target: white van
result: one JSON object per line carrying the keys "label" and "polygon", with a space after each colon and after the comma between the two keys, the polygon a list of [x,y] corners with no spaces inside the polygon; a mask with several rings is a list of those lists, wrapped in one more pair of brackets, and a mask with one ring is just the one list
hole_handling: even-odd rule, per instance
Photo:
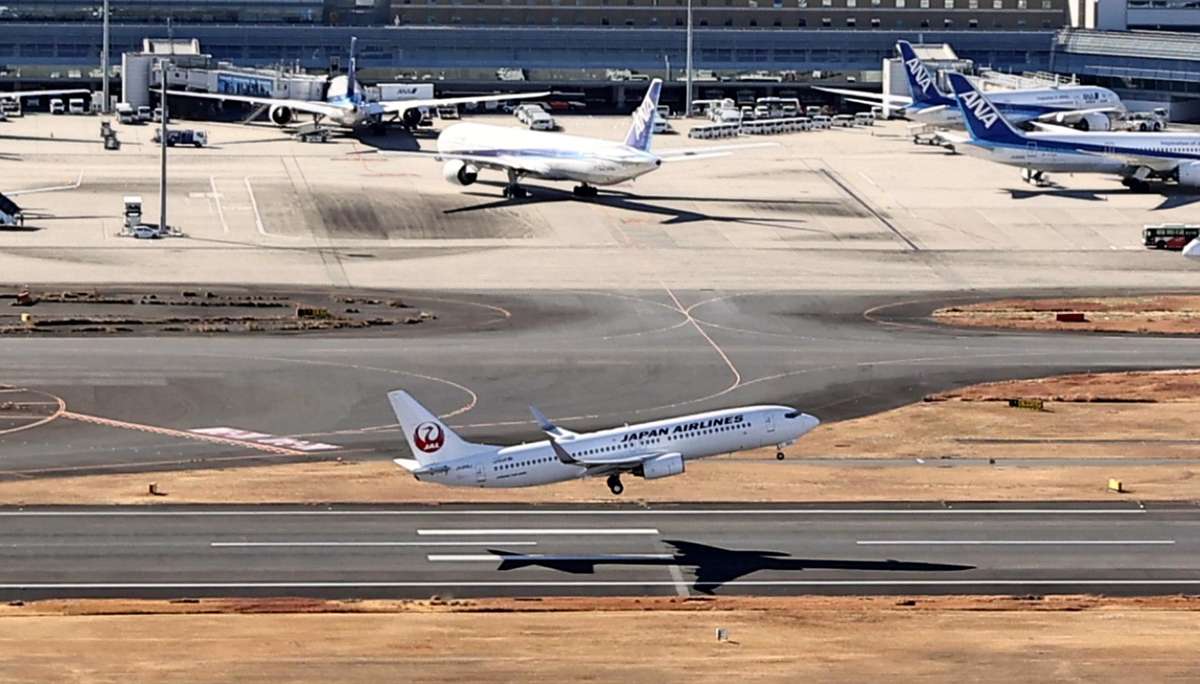
{"label": "white van", "polygon": [[854,126],[855,122],[855,117],[848,114],[838,114],[831,118],[831,125],[834,127],[843,127],[850,128]]}
{"label": "white van", "polygon": [[869,112],[859,112],[854,115],[854,121],[855,125],[869,126],[873,126],[875,122],[875,116]]}
{"label": "white van", "polygon": [[84,101],[82,98],[71,98],[68,103],[68,113],[72,115],[82,115],[86,113]]}
{"label": "white van", "polygon": [[545,115],[545,110],[538,104],[527,103],[517,106],[514,110],[514,116],[522,123],[527,125],[531,123],[531,117],[534,112],[541,112]]}
{"label": "white van", "polygon": [[812,124],[812,128],[815,130],[827,129],[831,128],[831,118],[825,115],[817,115],[812,117],[811,116]]}
{"label": "white van", "polygon": [[813,129],[813,122],[810,117],[804,116],[806,117],[798,117],[794,119],[795,123],[795,129],[799,131],[808,131]]}
{"label": "white van", "polygon": [[552,131],[556,129],[556,123],[553,117],[545,111],[540,108],[530,112],[528,116],[528,126],[530,130],[541,131]]}
{"label": "white van", "polygon": [[65,114],[66,108],[62,99],[55,98],[50,100],[50,113],[56,115]]}

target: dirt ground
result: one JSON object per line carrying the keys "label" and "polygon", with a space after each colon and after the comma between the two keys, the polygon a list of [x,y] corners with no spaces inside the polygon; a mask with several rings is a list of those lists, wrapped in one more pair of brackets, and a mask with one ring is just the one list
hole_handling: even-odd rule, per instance
{"label": "dirt ground", "polygon": [[[1200,295],[1160,295],[1137,297],[1035,299],[1008,299],[939,309],[932,314],[935,320],[949,325],[1013,329],[1148,333],[1183,335],[1200,335]],[[1061,312],[1075,312],[1084,314],[1085,320],[1081,322],[1058,322],[1055,315]]]}
{"label": "dirt ground", "polygon": [[[873,416],[821,426],[788,450],[790,461],[776,462],[772,448],[691,463],[685,476],[649,482],[627,477],[625,500],[652,502],[679,501],[1088,500],[1111,496],[1144,499],[1200,499],[1200,468],[1192,460],[1200,455],[1200,440],[1191,428],[1200,409],[1200,371],[1094,374],[973,386]],[[166,473],[29,479],[0,482],[0,502],[11,504],[207,503],[442,502],[585,502],[614,500],[600,480],[584,480],[545,487],[509,490],[444,488],[416,481],[388,461],[378,462],[303,462],[241,468],[188,470]],[[1010,408],[1001,398],[1050,399],[1043,411]],[[1122,479],[1127,494],[1106,493],[1108,478]],[[165,496],[148,496],[149,482],[156,482]],[[1060,459],[1050,464],[1030,461],[1033,457]],[[1144,465],[1127,459],[1153,460]]]}
{"label": "dirt ground", "polygon": [[[1120,600],[1089,597],[1057,597],[1048,599],[893,597],[801,598],[779,599],[592,599],[464,601],[435,607],[426,602],[371,602],[332,604],[304,601],[204,601],[199,603],[60,601],[0,608],[0,681],[175,682],[498,682],[533,681],[724,682],[732,675],[748,681],[807,681],[859,683],[865,681],[1108,682],[1200,681],[1197,601],[1178,598]],[[728,629],[728,641],[716,641],[716,628]]]}

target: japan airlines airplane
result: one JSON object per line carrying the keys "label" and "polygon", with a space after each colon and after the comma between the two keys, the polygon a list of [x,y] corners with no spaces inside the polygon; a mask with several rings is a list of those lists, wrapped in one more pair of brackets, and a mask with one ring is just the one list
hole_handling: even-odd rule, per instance
{"label": "japan airlines airplane", "polygon": [[[1047,88],[994,91],[987,96],[1011,123],[1017,124],[1038,121],[1075,126],[1081,130],[1109,130],[1112,124],[1108,114],[1124,112],[1124,106],[1118,96],[1109,89],[1091,86],[1066,85]],[[939,126],[963,126],[962,118],[954,99],[941,91],[934,77],[907,41],[898,41],[897,45],[912,97],[896,96],[826,88],[817,89],[845,96],[853,101],[865,104],[879,104],[885,100],[890,107],[898,107],[904,117],[913,121]],[[855,98],[880,98],[876,102]]]}
{"label": "japan airlines airplane", "polygon": [[279,126],[286,126],[294,120],[297,114],[310,114],[316,124],[327,118],[337,125],[351,129],[361,126],[382,126],[397,121],[411,129],[417,127],[424,115],[422,111],[440,106],[493,101],[504,101],[545,97],[550,92],[381,101],[367,101],[363,95],[364,91],[356,76],[356,38],[352,36],[347,74],[333,77],[329,80],[324,101],[295,100],[225,94],[169,90],[168,94],[227,102],[237,102],[260,106],[269,107],[269,120]]}
{"label": "japan airlines airplane", "polygon": [[450,486],[508,488],[542,485],[587,477],[605,476],[614,496],[624,492],[620,476],[626,472],[650,480],[684,473],[686,461],[727,453],[773,445],[780,449],[776,458],[783,459],[782,448],[819,425],[819,419],[789,407],[765,405],[727,409],[586,433],[575,433],[550,423],[535,407],[530,409],[549,440],[507,447],[466,442],[406,392],[397,389],[387,395],[415,459],[393,459],[396,464],[411,472],[416,479]]}
{"label": "japan airlines airplane", "polygon": [[1041,181],[1047,171],[1094,173],[1109,173],[1121,176],[1123,185],[1140,192],[1149,189],[1148,179],[1157,178],[1193,188],[1200,187],[1200,134],[1119,132],[1085,132],[1054,126],[1040,126],[1045,130],[1028,133],[1019,132],[1005,119],[999,110],[962,75],[948,74],[971,141],[966,151],[999,163],[1021,167],[1026,170],[1026,180]]}
{"label": "japan airlines airplane", "polygon": [[516,198],[525,197],[528,192],[518,184],[521,178],[528,177],[550,180],[567,180],[579,182],[573,193],[583,198],[597,195],[596,186],[610,185],[630,180],[655,170],[668,161],[706,159],[728,155],[732,150],[775,146],[775,143],[738,144],[704,148],[679,149],[654,153],[650,151],[654,117],[662,85],[661,78],[651,82],[644,99],[633,115],[633,120],[624,141],[614,142],[593,138],[461,122],[448,128],[438,136],[436,158],[447,162],[443,169],[443,177],[449,182],[463,187],[477,181],[480,169],[493,169],[507,173],[508,183],[504,190],[504,197]]}

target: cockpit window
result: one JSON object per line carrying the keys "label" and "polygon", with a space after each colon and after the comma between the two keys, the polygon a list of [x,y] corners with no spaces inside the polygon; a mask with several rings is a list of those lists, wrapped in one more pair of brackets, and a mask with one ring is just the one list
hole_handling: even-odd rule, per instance
{"label": "cockpit window", "polygon": [[797,418],[802,414],[798,411],[790,411],[784,415],[784,419],[795,419]]}

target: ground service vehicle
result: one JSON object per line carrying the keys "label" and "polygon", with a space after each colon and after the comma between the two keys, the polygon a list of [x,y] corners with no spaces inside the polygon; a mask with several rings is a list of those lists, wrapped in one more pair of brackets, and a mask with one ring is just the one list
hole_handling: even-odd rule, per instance
{"label": "ground service vehicle", "polygon": [[57,98],[50,100],[50,114],[56,115],[65,114],[66,110],[65,103],[60,99]]}
{"label": "ground service vehicle", "polygon": [[1177,250],[1181,250],[1190,242],[1200,236],[1200,225],[1182,224],[1160,224],[1145,226],[1143,232],[1144,246],[1150,248]]}

